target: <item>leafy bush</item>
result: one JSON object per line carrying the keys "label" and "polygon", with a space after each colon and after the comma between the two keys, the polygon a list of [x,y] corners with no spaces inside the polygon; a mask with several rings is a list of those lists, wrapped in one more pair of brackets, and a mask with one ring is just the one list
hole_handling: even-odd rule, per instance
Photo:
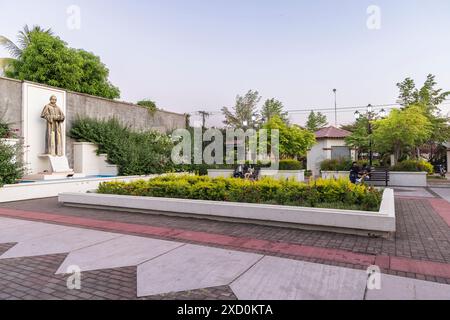
{"label": "leafy bush", "polygon": [[432,165],[426,161],[422,160],[419,161],[415,160],[406,160],[399,163],[391,168],[391,171],[414,172],[427,172],[428,174],[432,174],[434,173],[434,169]]}
{"label": "leafy bush", "polygon": [[14,184],[17,180],[21,178],[23,174],[23,167],[22,163],[18,159],[19,155],[18,151],[19,147],[10,146],[6,144],[0,140],[0,187],[6,184]]}
{"label": "leafy bush", "polygon": [[351,169],[352,165],[352,160],[343,158],[339,158],[341,159],[328,159],[323,161],[320,166],[322,171],[348,171]]}
{"label": "leafy bush", "polygon": [[120,175],[142,175],[163,173],[172,171],[174,167],[171,161],[171,152],[173,145],[171,139],[167,136],[154,131],[138,132],[134,132],[129,128],[121,125],[117,119],[113,119],[105,121],[84,118],[75,121],[69,135],[76,140],[96,143],[99,147],[98,154],[107,153],[109,162],[118,166]]}
{"label": "leafy bush", "polygon": [[157,106],[155,102],[151,100],[144,100],[137,102],[137,105],[147,108],[151,114],[153,114],[158,110]]}
{"label": "leafy bush", "polygon": [[279,163],[279,170],[300,170],[304,169],[301,167],[303,167],[301,162],[297,160],[290,159],[288,160],[281,160]]}
{"label": "leafy bush", "polygon": [[104,194],[110,194],[140,196],[177,198],[249,203],[274,204],[283,205],[313,207],[338,208],[373,211],[378,211],[383,193],[376,189],[362,185],[354,185],[345,179],[337,180],[313,180],[307,184],[289,180],[275,180],[268,177],[258,181],[251,181],[242,179],[222,178],[213,179],[205,176],[190,176],[186,175],[180,176],[169,175],[145,181],[143,180],[131,183],[117,182],[107,182],[100,184],[98,192]]}

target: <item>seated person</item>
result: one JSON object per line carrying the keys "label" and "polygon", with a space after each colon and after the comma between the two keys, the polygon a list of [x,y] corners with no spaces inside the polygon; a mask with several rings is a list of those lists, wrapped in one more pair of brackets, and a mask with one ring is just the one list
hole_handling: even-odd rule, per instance
{"label": "seated person", "polygon": [[357,162],[353,162],[350,171],[350,181],[354,184],[356,183],[359,177],[360,169],[358,165],[357,166]]}

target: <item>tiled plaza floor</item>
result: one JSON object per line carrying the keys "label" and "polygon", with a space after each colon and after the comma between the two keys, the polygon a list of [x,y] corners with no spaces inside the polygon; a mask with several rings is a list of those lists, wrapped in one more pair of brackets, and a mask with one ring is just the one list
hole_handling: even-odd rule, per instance
{"label": "tiled plaza floor", "polygon": [[[4,204],[0,205],[0,243],[12,238],[0,246],[0,299],[243,299],[276,298],[285,299],[345,298],[351,299],[404,298],[427,298],[431,294],[438,294],[437,298],[450,298],[450,292],[444,284],[450,284],[450,227],[442,217],[447,208],[445,200],[436,198],[442,193],[433,189],[400,189],[396,194],[397,218],[397,232],[393,240],[336,234],[332,233],[247,225],[243,224],[106,211],[60,207],[54,198]],[[36,244],[48,242],[36,233],[33,239],[11,233],[2,239],[2,231],[11,225],[11,229],[24,230],[28,227],[33,232],[34,226],[44,227],[42,223],[31,225],[29,221],[11,220],[11,215],[16,211],[49,213],[66,218],[80,217],[101,221],[117,223],[117,230],[107,230],[95,235],[91,244],[87,240],[90,229],[70,230],[77,225],[56,227],[62,229],[48,236],[48,240],[57,239],[58,245],[41,245],[36,250]],[[134,224],[143,227],[160,227],[238,239],[253,239],[255,246],[240,246],[238,240],[235,246],[221,245],[197,238],[192,241],[177,240],[176,235],[168,237],[120,231],[120,223]],[[314,251],[333,250],[344,255],[362,257],[361,263],[336,259],[332,256],[321,260],[320,255],[303,256],[304,250],[292,255],[290,251],[266,250],[257,243],[272,244],[271,250],[279,244],[287,244]],[[365,268],[373,262],[380,265],[384,272],[394,276],[390,278],[386,275],[386,286],[390,292],[373,293],[365,291]],[[86,270],[82,274],[82,290],[69,290],[66,285],[67,275],[54,273],[78,261],[84,261]],[[130,258],[129,266],[122,266],[106,255],[102,260],[98,252],[117,251],[120,245],[128,243],[135,253],[127,253]],[[137,243],[145,247],[147,241],[161,241],[161,252],[155,251],[156,257],[150,256],[148,251],[142,256]],[[334,283],[341,281],[343,289],[336,287],[318,287],[312,284],[329,277],[335,277]],[[165,280],[152,276],[162,269],[173,275],[185,275],[173,283],[171,276]],[[287,281],[282,290],[269,290],[259,283],[279,283]],[[236,255],[236,261],[219,273],[215,264],[216,260],[225,264]],[[184,260],[186,256],[206,256],[217,255],[215,259],[194,261]],[[308,283],[306,287],[288,287],[292,279]],[[83,244],[71,243],[64,235],[83,238]],[[261,279],[261,275],[270,275],[269,269],[274,273],[272,277]],[[97,260],[93,262],[86,258],[90,255],[95,255]],[[285,270],[286,279],[279,273],[279,267]],[[175,266],[168,269],[169,261],[176,261]],[[8,212],[8,217],[2,218],[2,209]],[[399,296],[391,295],[398,292],[406,293]],[[205,266],[205,270],[201,271],[197,265]],[[141,238],[131,237],[125,234],[133,234]],[[416,296],[410,292],[424,292]],[[245,288],[254,288],[251,294]],[[47,225],[44,230],[53,230]],[[203,276],[196,278],[199,271]],[[176,266],[187,266],[180,269]]]}

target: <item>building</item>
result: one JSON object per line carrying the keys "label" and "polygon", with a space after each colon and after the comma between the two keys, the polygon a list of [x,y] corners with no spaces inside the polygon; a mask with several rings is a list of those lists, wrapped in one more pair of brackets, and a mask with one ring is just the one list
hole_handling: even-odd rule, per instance
{"label": "building", "polygon": [[356,152],[345,144],[345,138],[352,134],[351,132],[331,126],[319,130],[315,134],[317,142],[307,153],[307,169],[313,173],[313,176],[320,176],[320,163],[328,159],[347,158],[356,159]]}

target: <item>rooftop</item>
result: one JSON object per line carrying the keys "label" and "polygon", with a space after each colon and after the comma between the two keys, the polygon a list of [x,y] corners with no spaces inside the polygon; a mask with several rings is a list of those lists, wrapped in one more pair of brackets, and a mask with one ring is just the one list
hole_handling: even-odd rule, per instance
{"label": "rooftop", "polygon": [[346,130],[340,129],[333,126],[331,126],[319,130],[315,133],[316,137],[316,139],[328,139],[326,138],[332,139],[345,138],[352,134],[350,132]]}

